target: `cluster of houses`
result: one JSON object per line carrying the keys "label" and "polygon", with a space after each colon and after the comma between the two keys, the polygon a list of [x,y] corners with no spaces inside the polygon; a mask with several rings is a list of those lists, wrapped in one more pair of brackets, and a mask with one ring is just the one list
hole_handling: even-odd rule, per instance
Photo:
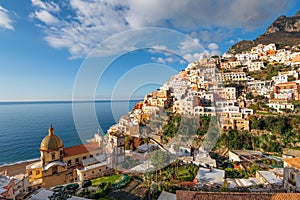
{"label": "cluster of houses", "polygon": [[[300,83],[299,78],[300,54],[299,46],[287,47],[279,49],[274,43],[266,45],[260,44],[252,48],[251,51],[233,55],[228,53],[224,54],[219,61],[218,65],[221,70],[229,70],[232,72],[221,73],[221,80],[225,82],[240,81],[245,81],[247,88],[246,93],[251,93],[256,96],[257,95],[266,96],[269,100],[268,106],[278,112],[282,112],[282,110],[289,110],[294,111],[294,105],[290,102],[294,100],[299,100]],[[283,66],[287,66],[294,70],[278,72],[278,75],[272,77],[272,80],[255,80],[251,77],[246,75],[245,71],[252,72],[257,72],[265,68],[265,63],[274,64],[279,64]]]}
{"label": "cluster of houses", "polygon": [[[182,145],[175,151],[171,144],[167,147],[160,144],[159,134],[168,122],[170,113],[193,117],[202,116],[216,116],[222,129],[250,130],[249,116],[253,115],[253,110],[248,108],[247,93],[264,96],[269,99],[268,106],[279,112],[286,109],[295,110],[291,100],[300,100],[300,89],[299,70],[294,69],[300,65],[300,51],[297,46],[286,49],[277,49],[275,44],[264,45],[260,44],[249,51],[234,55],[226,53],[220,58],[206,58],[190,64],[178,74],[174,76],[157,90],[145,96],[143,101],[137,103],[129,113],[120,118],[118,123],[110,127],[105,137],[98,134],[85,145],[74,146],[65,148],[60,138],[54,133],[54,129],[50,126],[49,133],[41,143],[40,151],[41,155],[40,160],[27,166],[26,173],[21,177],[8,177],[0,174],[0,195],[11,199],[26,192],[29,187],[49,187],[74,181],[81,181],[113,173],[113,169],[122,165],[128,156],[140,160],[139,165],[133,167],[132,171],[146,171],[152,167],[150,160],[151,152],[160,149],[176,155],[184,162],[192,162],[200,167],[195,179],[196,185],[223,185],[225,180],[231,188],[240,187],[252,187],[256,192],[260,188],[284,188],[290,191],[300,191],[300,158],[287,157],[283,159],[284,169],[269,169],[265,171],[257,171],[255,178],[245,179],[229,179],[225,177],[225,171],[217,168],[216,160],[212,159],[205,150],[199,150],[192,153],[190,148]],[[246,71],[251,72],[258,71],[265,67],[265,61],[280,63],[287,66],[292,66],[294,70],[280,72],[270,80],[257,80],[247,75]],[[256,160],[262,159],[266,156],[260,152],[238,151],[230,151],[228,160],[238,163],[237,167],[245,169]],[[133,138],[140,138],[147,137],[151,139],[150,144],[143,144],[135,151],[125,150],[125,143],[126,137]],[[247,89],[242,89],[235,86],[242,84]],[[151,129],[143,125],[152,125]]]}
{"label": "cluster of houses", "polygon": [[[252,165],[259,165],[259,170],[256,171],[255,177],[245,178],[236,178],[234,179],[226,177],[226,172],[217,166],[217,162],[213,159],[204,151],[199,150],[194,153],[194,156],[185,156],[179,157],[179,160],[199,166],[199,169],[194,181],[197,187],[217,188],[226,187],[230,189],[245,188],[252,192],[281,192],[285,191],[292,192],[300,192],[300,158],[294,156],[299,156],[300,150],[291,150],[285,151],[282,157],[275,157],[258,151],[244,150],[239,150],[229,151],[229,158],[228,162],[234,163],[234,169],[238,170],[249,171]],[[278,167],[271,164],[265,164],[259,161],[268,159],[277,163],[281,163]]]}

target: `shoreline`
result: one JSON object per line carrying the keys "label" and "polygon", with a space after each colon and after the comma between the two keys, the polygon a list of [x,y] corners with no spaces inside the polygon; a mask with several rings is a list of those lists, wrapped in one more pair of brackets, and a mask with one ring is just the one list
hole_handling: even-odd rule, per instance
{"label": "shoreline", "polygon": [[25,175],[26,171],[26,166],[40,160],[37,158],[35,159],[27,160],[23,161],[15,162],[17,163],[5,164],[0,166],[0,173],[6,171],[7,171],[7,176],[13,176],[24,173]]}

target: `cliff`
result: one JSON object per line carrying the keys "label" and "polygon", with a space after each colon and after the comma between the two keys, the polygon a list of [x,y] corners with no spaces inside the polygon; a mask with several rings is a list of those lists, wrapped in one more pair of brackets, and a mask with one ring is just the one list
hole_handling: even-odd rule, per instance
{"label": "cliff", "polygon": [[278,17],[267,29],[266,32],[259,36],[254,40],[252,41],[248,41],[244,40],[237,43],[230,48],[228,52],[231,53],[240,53],[244,51],[249,51],[253,47],[259,44],[263,44],[276,43],[279,47],[280,48],[286,46],[291,46],[300,44],[300,11],[298,11],[295,15],[290,17],[282,16]]}

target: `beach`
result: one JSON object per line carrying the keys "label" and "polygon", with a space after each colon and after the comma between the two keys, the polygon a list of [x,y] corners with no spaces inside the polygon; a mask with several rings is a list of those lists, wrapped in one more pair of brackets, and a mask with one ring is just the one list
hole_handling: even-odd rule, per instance
{"label": "beach", "polygon": [[21,162],[19,163],[11,164],[0,166],[0,173],[7,170],[7,176],[12,176],[17,175],[21,173],[25,174],[26,170],[26,166],[34,162],[38,161],[38,158],[37,160],[33,160]]}

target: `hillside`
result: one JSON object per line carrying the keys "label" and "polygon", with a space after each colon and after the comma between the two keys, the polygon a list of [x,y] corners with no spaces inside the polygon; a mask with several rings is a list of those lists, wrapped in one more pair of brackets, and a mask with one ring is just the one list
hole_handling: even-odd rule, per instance
{"label": "hillside", "polygon": [[251,41],[244,40],[237,43],[230,48],[228,52],[231,53],[242,53],[240,52],[251,50],[251,48],[257,45],[262,43],[263,44],[275,43],[280,47],[297,45],[300,44],[300,11],[298,11],[295,15],[290,17],[282,16],[278,17],[267,29],[265,33],[257,37],[255,40]]}

